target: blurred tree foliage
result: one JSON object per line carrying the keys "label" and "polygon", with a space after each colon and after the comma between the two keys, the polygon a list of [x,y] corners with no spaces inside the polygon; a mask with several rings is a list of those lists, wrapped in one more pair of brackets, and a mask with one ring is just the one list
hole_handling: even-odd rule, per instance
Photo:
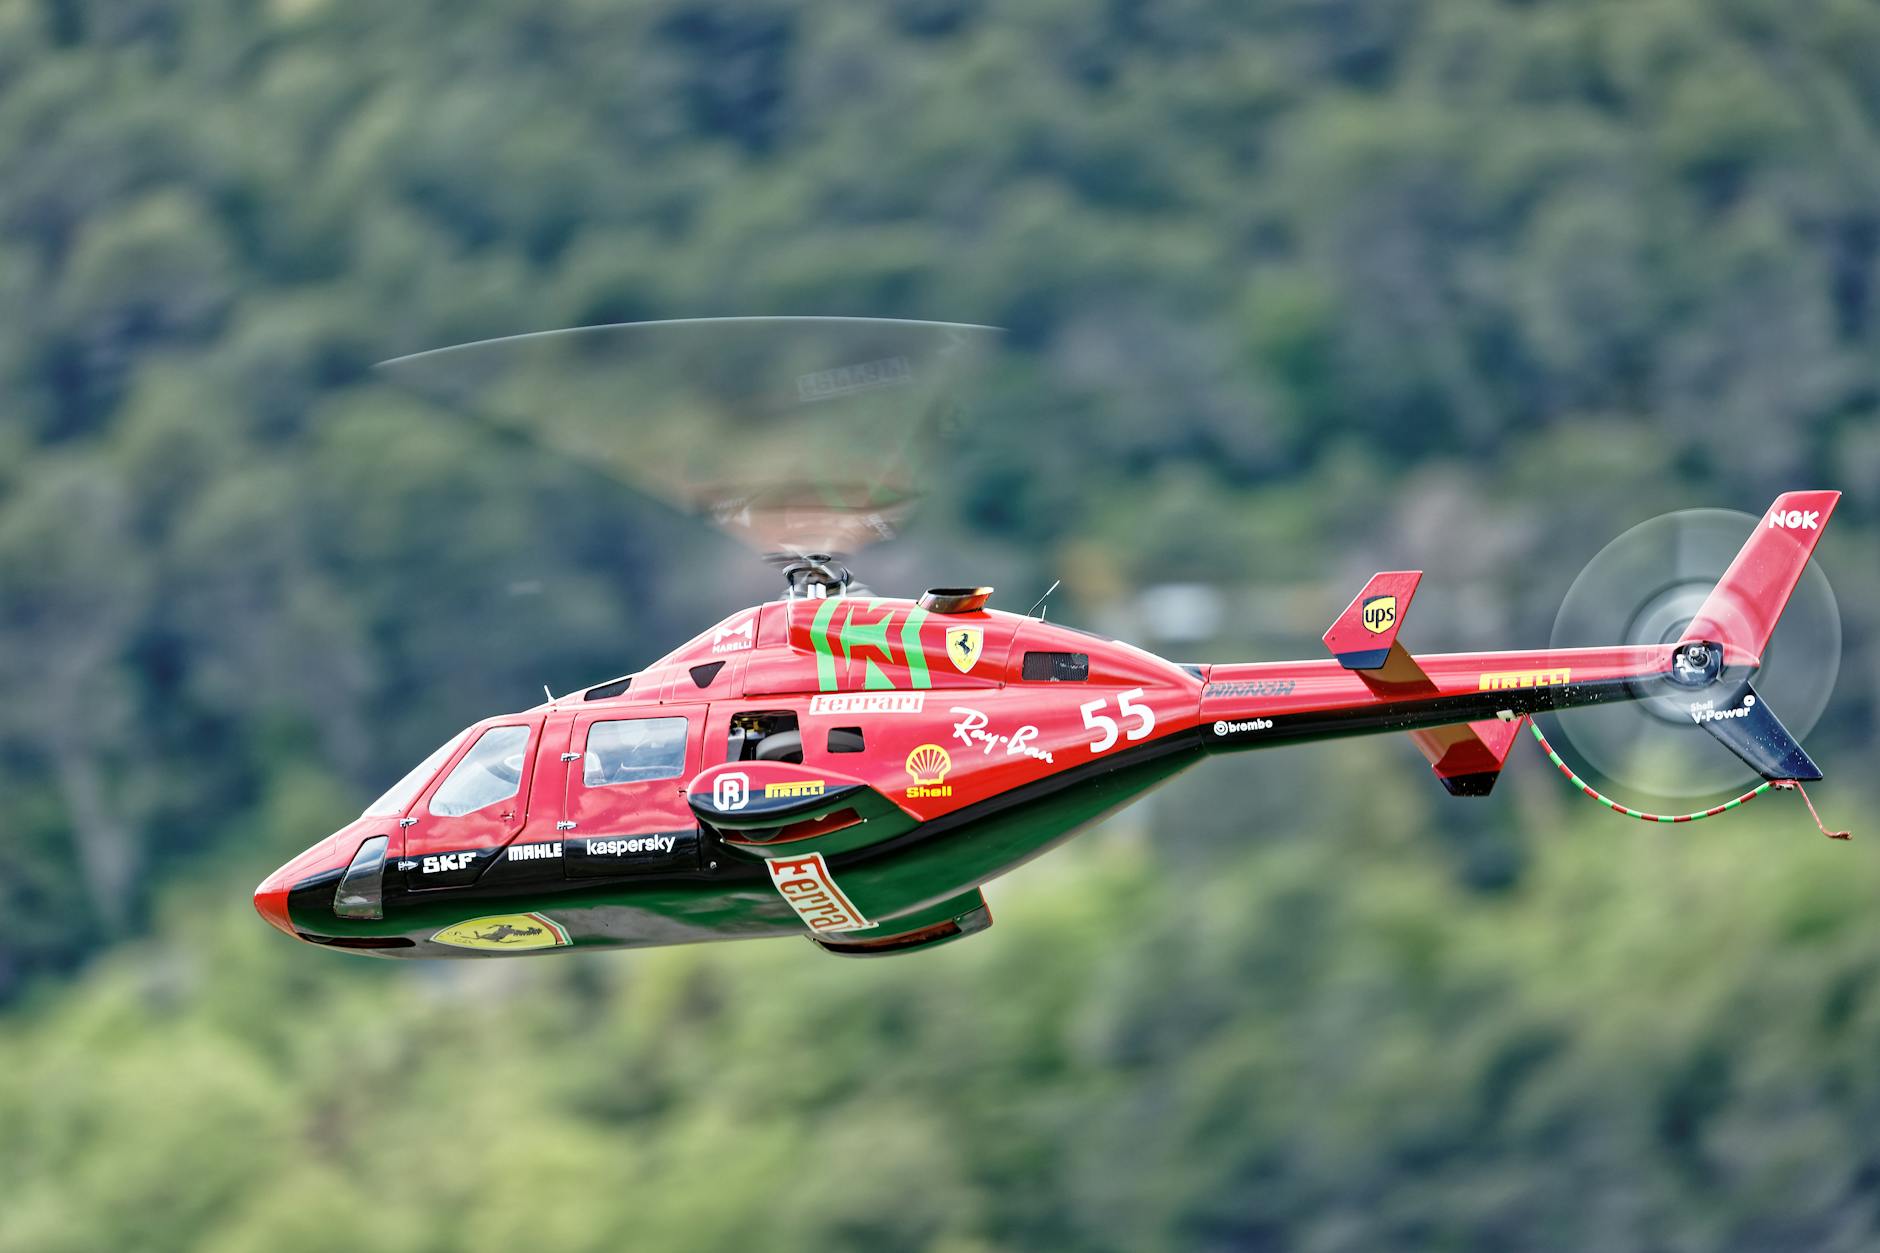
{"label": "blurred tree foliage", "polygon": [[290,951],[247,915],[244,889],[467,720],[635,666],[766,586],[731,550],[549,458],[525,456],[377,385],[370,363],[408,350],[545,327],[658,317],[801,312],[965,319],[1009,327],[1023,409],[985,426],[936,505],[954,540],[898,567],[936,584],[998,568],[1022,588],[1076,571],[1057,616],[1100,615],[1106,592],[1154,575],[1253,588],[1216,655],[1300,651],[1370,568],[1424,563],[1473,607],[1433,643],[1538,641],[1577,564],[1630,523],[1687,503],[1757,509],[1780,488],[1817,481],[1849,492],[1828,548],[1849,635],[1829,771],[1874,752],[1880,555],[1880,9],[1869,0],[1355,0],[640,2],[512,6],[480,0],[15,0],[0,13],[0,557],[0,1128],[0,1248],[559,1247],[1862,1247],[1876,1242],[1872,986],[1880,944],[1842,850],[1797,849],[1781,800],[1706,845],[1603,827],[1570,836],[1544,780],[1472,808],[1446,804],[1402,744],[1360,744],[1201,771],[1151,803],[1143,829],[1029,870],[993,934],[940,956],[860,968],[775,946],[437,974]]}

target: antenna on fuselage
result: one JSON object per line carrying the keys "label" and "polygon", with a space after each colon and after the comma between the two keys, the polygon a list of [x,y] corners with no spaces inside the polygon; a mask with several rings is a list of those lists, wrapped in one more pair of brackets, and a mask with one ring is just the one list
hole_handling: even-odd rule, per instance
{"label": "antenna on fuselage", "polygon": [[549,704],[553,704],[555,700],[549,687],[546,683],[543,686],[546,699]]}
{"label": "antenna on fuselage", "polygon": [[1041,611],[1049,597],[1061,584],[1061,578],[1054,582],[1032,607],[1028,612],[1027,616],[1037,615],[1042,622],[1044,616]]}

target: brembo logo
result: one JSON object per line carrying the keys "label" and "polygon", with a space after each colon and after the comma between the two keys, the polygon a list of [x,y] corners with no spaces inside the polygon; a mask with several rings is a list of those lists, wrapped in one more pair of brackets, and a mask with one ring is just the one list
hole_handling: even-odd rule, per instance
{"label": "brembo logo", "polygon": [[1819,530],[1820,511],[1816,510],[1805,511],[1795,510],[1774,510],[1767,516],[1767,526],[1772,529],[1809,530]]}
{"label": "brembo logo", "polygon": [[732,812],[745,808],[749,801],[750,781],[748,775],[741,772],[733,772],[719,776],[713,787],[713,805],[721,812]]}
{"label": "brembo logo", "polygon": [[1257,718],[1246,721],[1216,721],[1213,725],[1214,735],[1223,736],[1241,733],[1262,731],[1271,729],[1274,725],[1271,719]]}

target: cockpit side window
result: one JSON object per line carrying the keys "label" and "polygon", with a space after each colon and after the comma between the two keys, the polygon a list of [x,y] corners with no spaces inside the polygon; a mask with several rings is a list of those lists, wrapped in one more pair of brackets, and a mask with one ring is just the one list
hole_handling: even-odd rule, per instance
{"label": "cockpit side window", "polygon": [[467,729],[458,733],[422,761],[363,811],[363,817],[400,817],[441,766],[456,750],[468,733]]}
{"label": "cockpit side window", "polygon": [[1027,681],[1084,682],[1089,678],[1089,656],[1083,653],[1033,651],[1025,653],[1022,664],[1022,678]]}
{"label": "cockpit side window", "polygon": [[519,790],[530,732],[527,726],[500,726],[487,729],[432,795],[428,810],[434,815],[450,817],[463,815],[515,796]]}
{"label": "cockpit side window", "polygon": [[729,730],[726,760],[769,760],[799,763],[803,761],[803,739],[796,714],[790,711],[740,711],[732,717]]}
{"label": "cockpit side window", "polygon": [[590,726],[583,761],[583,785],[591,787],[674,778],[684,773],[689,722],[684,716],[596,722]]}

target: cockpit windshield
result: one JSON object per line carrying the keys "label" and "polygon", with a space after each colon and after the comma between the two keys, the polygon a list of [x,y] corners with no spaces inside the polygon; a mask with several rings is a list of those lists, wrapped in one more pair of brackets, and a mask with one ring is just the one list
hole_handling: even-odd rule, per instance
{"label": "cockpit windshield", "polygon": [[455,735],[421,762],[364,810],[363,817],[400,817],[425,785],[462,742],[471,728],[467,728]]}

